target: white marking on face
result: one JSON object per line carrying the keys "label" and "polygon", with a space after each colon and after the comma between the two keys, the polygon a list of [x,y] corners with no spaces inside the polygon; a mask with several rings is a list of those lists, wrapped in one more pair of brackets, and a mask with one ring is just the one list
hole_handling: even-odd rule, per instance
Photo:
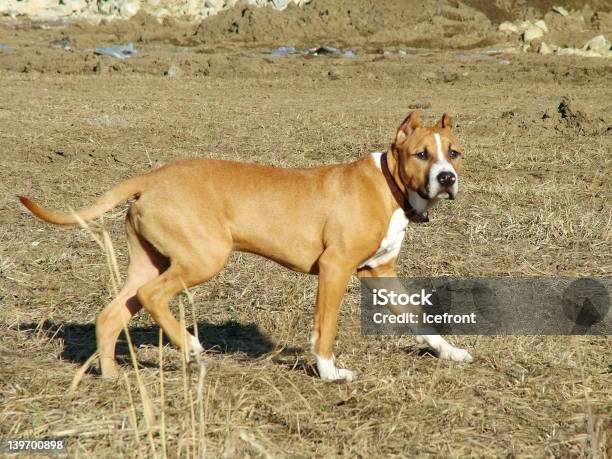
{"label": "white marking on face", "polygon": [[440,173],[445,172],[450,172],[454,174],[456,178],[456,180],[451,188],[451,193],[454,197],[458,191],[458,186],[459,178],[452,164],[447,160],[446,156],[442,150],[441,139],[439,133],[434,133],[434,137],[436,145],[436,161],[431,167],[429,175],[429,198],[432,199],[439,196],[441,190],[441,186],[437,178]]}
{"label": "white marking on face", "polygon": [[354,373],[347,369],[340,369],[335,366],[333,358],[327,359],[315,354],[316,363],[318,372],[321,379],[333,381],[338,380],[345,380],[351,382],[354,378]]}

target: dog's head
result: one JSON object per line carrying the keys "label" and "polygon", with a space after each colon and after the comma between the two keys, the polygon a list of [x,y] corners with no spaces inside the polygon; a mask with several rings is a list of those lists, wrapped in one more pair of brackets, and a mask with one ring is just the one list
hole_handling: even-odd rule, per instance
{"label": "dog's head", "polygon": [[399,177],[406,188],[416,192],[424,199],[429,200],[443,198],[454,199],[458,193],[459,171],[461,167],[461,148],[458,141],[453,132],[452,121],[449,115],[445,113],[437,124],[432,127],[423,127],[421,123],[420,114],[417,110],[409,114],[399,127],[392,147],[399,164]]}

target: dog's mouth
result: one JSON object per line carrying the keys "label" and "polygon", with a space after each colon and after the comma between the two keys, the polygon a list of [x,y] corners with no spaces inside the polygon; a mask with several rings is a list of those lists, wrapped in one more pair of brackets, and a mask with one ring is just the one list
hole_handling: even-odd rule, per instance
{"label": "dog's mouth", "polygon": [[437,194],[436,198],[441,199],[443,199],[454,200],[456,197],[455,193],[454,195],[452,189],[441,189]]}
{"label": "dog's mouth", "polygon": [[418,194],[425,200],[442,199],[455,200],[457,192],[451,187],[439,188],[435,191],[435,195],[429,187],[422,191],[419,189]]}

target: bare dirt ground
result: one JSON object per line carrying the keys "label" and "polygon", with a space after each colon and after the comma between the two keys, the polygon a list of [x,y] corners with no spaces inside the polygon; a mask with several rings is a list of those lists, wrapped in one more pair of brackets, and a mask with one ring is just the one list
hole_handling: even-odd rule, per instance
{"label": "bare dirt ground", "polygon": [[[105,255],[86,230],[54,228],[36,220],[19,206],[15,194],[26,194],[53,208],[81,207],[122,179],[182,157],[215,157],[292,167],[346,162],[388,146],[399,122],[409,109],[420,108],[432,123],[446,110],[454,115],[466,155],[461,198],[433,210],[431,224],[410,226],[398,270],[406,276],[610,276],[612,269],[610,186],[612,139],[612,67],[611,60],[485,52],[506,39],[495,33],[458,32],[462,46],[452,46],[452,36],[417,50],[400,31],[370,42],[365,31],[357,39],[331,43],[355,49],[357,58],[287,56],[273,59],[269,50],[284,42],[211,35],[194,25],[167,22],[163,27],[141,16],[132,21],[93,28],[85,25],[56,26],[6,23],[0,29],[0,43],[14,47],[0,58],[0,437],[65,437],[71,457],[199,456],[213,457],[406,456],[603,457],[612,455],[612,357],[610,337],[450,337],[453,342],[469,349],[477,360],[469,365],[441,362],[422,352],[412,338],[373,338],[360,335],[359,283],[353,280],[343,306],[336,351],[339,363],[358,372],[357,382],[331,385],[316,379],[308,344],[317,279],[292,273],[253,255],[236,254],[222,274],[183,298],[188,323],[196,322],[209,364],[202,394],[198,397],[198,374],[183,370],[179,353],[164,341],[163,388],[159,364],[158,329],[143,312],[129,324],[141,378],[150,401],[143,402],[124,337],[117,352],[126,376],[117,382],[101,380],[94,371],[85,375],[74,395],[67,392],[76,370],[95,350],[94,319],[113,294]],[[83,51],[98,44],[134,40],[141,55],[122,61]],[[104,216],[121,266],[125,267],[123,221],[126,205]],[[50,48],[49,41],[69,38],[73,51]],[[303,35],[289,44],[308,46],[328,44]],[[408,49],[407,55],[384,56],[382,50]],[[179,70],[176,76],[164,75],[171,67]],[[517,8],[502,10],[513,19]]]}

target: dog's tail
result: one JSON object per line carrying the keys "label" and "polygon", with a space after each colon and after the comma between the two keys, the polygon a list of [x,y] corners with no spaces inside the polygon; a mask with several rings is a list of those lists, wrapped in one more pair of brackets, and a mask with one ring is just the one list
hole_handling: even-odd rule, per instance
{"label": "dog's tail", "polygon": [[72,213],[59,213],[45,209],[28,198],[23,196],[17,196],[24,206],[36,216],[47,222],[59,225],[73,225],[77,223],[81,220],[88,221],[93,219],[101,215],[131,197],[139,196],[144,189],[148,177],[144,175],[129,179],[119,184],[107,192],[90,206],[76,211]]}

